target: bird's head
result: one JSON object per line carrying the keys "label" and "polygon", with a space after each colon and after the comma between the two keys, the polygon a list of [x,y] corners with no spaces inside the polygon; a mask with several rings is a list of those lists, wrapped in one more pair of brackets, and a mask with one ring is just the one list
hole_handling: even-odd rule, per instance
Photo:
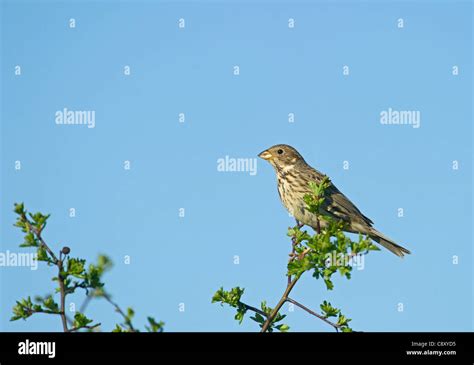
{"label": "bird's head", "polygon": [[268,161],[276,170],[282,170],[284,171],[295,166],[296,164],[301,162],[305,163],[303,157],[299,154],[297,150],[292,147],[288,145],[283,144],[279,144],[271,147],[265,150],[258,155],[261,158]]}

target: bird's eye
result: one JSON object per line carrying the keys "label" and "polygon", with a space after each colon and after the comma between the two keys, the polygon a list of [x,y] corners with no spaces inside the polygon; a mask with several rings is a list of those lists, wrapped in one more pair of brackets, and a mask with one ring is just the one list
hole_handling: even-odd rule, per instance
{"label": "bird's eye", "polygon": [[282,153],[283,155],[283,151],[284,150],[281,149],[277,150],[277,153],[281,155]]}

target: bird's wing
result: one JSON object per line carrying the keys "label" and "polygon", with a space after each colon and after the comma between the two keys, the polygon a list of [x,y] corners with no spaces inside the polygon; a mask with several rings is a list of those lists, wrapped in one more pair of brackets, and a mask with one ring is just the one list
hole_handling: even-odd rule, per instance
{"label": "bird's wing", "polygon": [[326,193],[325,200],[323,204],[323,209],[325,209],[333,215],[348,222],[361,220],[370,227],[373,223],[369,218],[362,214],[360,210],[341,192],[332,184],[327,188]]}
{"label": "bird's wing", "polygon": [[[329,213],[334,218],[341,219],[347,222],[360,220],[370,226],[374,223],[369,218],[362,214],[358,208],[331,182],[325,193],[325,200],[322,205],[322,209]],[[311,179],[319,184],[325,176],[324,174],[312,168]]]}

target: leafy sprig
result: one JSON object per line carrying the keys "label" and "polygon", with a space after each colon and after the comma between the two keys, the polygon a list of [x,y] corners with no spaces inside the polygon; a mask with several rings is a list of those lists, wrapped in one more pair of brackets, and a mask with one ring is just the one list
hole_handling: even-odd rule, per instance
{"label": "leafy sprig", "polygon": [[[214,295],[212,299],[212,303],[219,302],[221,305],[226,304],[236,309],[235,319],[241,324],[247,311],[250,310],[254,312],[254,316],[249,318],[258,323],[260,327],[263,327],[266,321],[274,309],[267,305],[266,301],[262,301],[260,305],[260,309],[255,308],[246,304],[241,301],[241,298],[245,290],[239,287],[235,287],[227,291],[221,287]],[[289,327],[287,324],[280,323],[286,316],[279,313],[273,320],[268,329],[268,332],[273,332],[275,329],[284,332],[288,331]]]}
{"label": "leafy sprig", "polygon": [[[292,248],[287,268],[287,286],[280,300],[274,308],[267,307],[265,300],[261,302],[260,310],[240,301],[245,289],[238,287],[233,288],[229,291],[220,288],[212,298],[212,302],[218,302],[229,305],[237,310],[235,319],[242,323],[245,313],[250,310],[256,313],[250,318],[259,324],[262,332],[271,332],[275,329],[286,332],[289,328],[287,324],[275,324],[287,316],[281,315],[280,311],[284,303],[290,302],[332,326],[336,331],[351,332],[353,328],[349,326],[350,319],[341,313],[340,309],[333,307],[329,302],[325,301],[320,305],[321,313],[316,312],[306,307],[289,296],[293,288],[304,273],[311,272],[314,279],[322,279],[328,291],[334,289],[333,275],[337,272],[346,279],[351,279],[352,269],[352,257],[359,255],[364,255],[379,248],[373,244],[369,237],[359,235],[358,240],[353,240],[344,233],[344,223],[333,219],[325,213],[324,206],[326,198],[325,194],[331,185],[329,178],[325,177],[319,184],[311,182],[309,186],[311,193],[304,196],[307,210],[316,215],[317,221],[316,233],[312,235],[302,229],[302,225],[298,221],[295,227],[289,228],[287,234],[291,238]],[[335,317],[335,321],[330,320]]]}
{"label": "leafy sprig", "polygon": [[[106,291],[102,280],[104,273],[111,269],[113,265],[109,257],[105,255],[99,255],[97,262],[88,265],[85,259],[70,256],[71,249],[66,246],[61,249],[58,254],[54,253],[44,240],[42,234],[47,224],[50,215],[45,215],[39,212],[33,214],[25,210],[24,203],[14,204],[14,212],[18,215],[14,226],[19,227],[24,234],[24,240],[20,247],[36,249],[36,260],[44,262],[49,266],[56,266],[57,274],[51,279],[58,284],[53,293],[44,297],[36,296],[32,301],[30,296],[24,299],[18,300],[13,308],[12,322],[21,319],[25,320],[35,314],[42,313],[56,315],[61,318],[64,332],[73,332],[83,330],[91,331],[99,328],[100,324],[87,317],[84,312],[87,306],[92,298],[102,298],[109,302],[123,318],[123,322],[116,325],[113,332],[138,332],[132,321],[135,313],[131,307],[124,312],[119,305],[113,301],[111,295]],[[69,318],[65,311],[67,296],[76,292],[79,289],[83,289],[86,296],[81,309],[75,312],[73,318]],[[144,329],[149,332],[163,332],[164,322],[158,322],[152,317],[147,317],[147,324]],[[54,299],[59,295],[59,303]]]}

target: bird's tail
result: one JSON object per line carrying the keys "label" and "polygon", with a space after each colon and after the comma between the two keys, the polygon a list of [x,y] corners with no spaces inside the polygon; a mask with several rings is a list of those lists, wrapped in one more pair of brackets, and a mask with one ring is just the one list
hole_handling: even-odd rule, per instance
{"label": "bird's tail", "polygon": [[374,228],[371,227],[371,230],[369,234],[369,237],[396,255],[400,257],[404,257],[405,254],[410,254],[411,252],[407,249],[397,244],[392,240],[389,238],[385,236]]}

